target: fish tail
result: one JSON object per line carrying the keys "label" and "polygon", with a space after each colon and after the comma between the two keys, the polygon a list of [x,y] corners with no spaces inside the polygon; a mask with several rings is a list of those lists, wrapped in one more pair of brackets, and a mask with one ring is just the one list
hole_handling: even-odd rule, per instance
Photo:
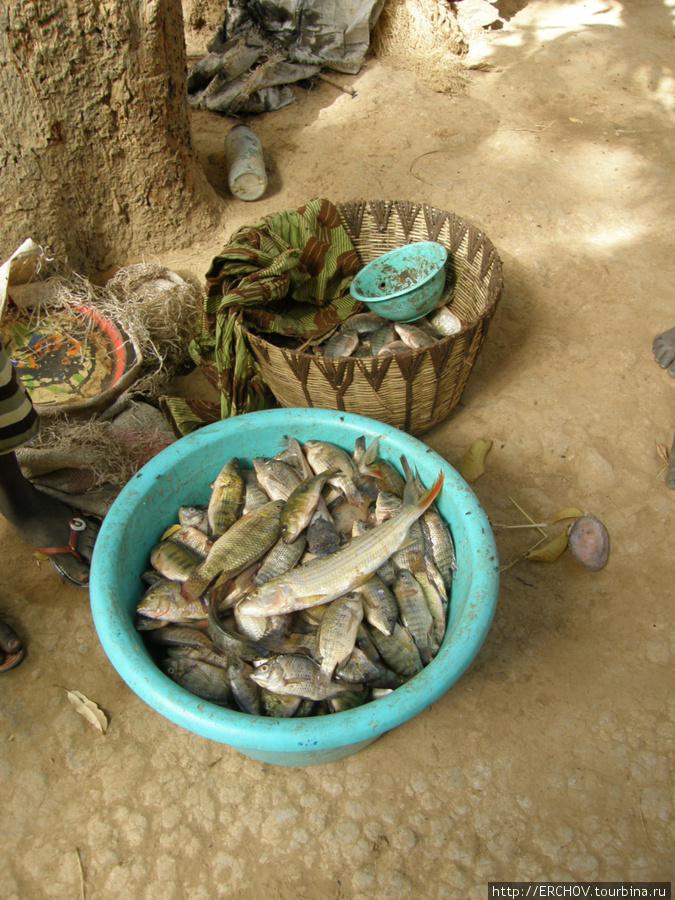
{"label": "fish tail", "polygon": [[[420,515],[424,513],[434,501],[440,492],[443,484],[444,478],[443,472],[441,470],[434,484],[417,498],[414,502],[415,507],[419,510]],[[406,484],[406,491],[408,490],[408,486]]]}
{"label": "fish tail", "polygon": [[204,594],[213,579],[203,575],[197,571],[194,571],[181,586],[181,593],[182,597],[190,602],[194,602]]}

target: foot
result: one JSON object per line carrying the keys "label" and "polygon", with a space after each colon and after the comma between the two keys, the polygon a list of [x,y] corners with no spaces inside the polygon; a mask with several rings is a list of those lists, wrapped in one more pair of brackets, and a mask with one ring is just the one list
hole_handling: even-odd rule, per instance
{"label": "foot", "polygon": [[[21,471],[14,453],[0,455],[0,512],[18,535],[36,549],[68,546],[71,531],[68,522],[76,515],[69,507],[38,489]],[[98,529],[93,520],[83,519],[88,527],[78,533],[77,556],[70,552],[59,553],[50,557],[56,568],[67,580],[82,586],[87,586],[89,577],[89,566]]]}
{"label": "foot", "polygon": [[25,654],[25,650],[22,645],[21,641],[15,631],[5,622],[0,620],[0,673],[7,671],[20,663]]}
{"label": "foot", "polygon": [[85,530],[78,530],[75,548],[77,555],[71,552],[49,553],[49,559],[64,578],[78,585],[87,586],[89,579],[89,566],[99,526],[92,520],[79,515],[75,520],[76,514],[69,508],[53,498],[39,491],[38,510],[31,515],[23,516],[20,523],[12,523],[14,530],[34,548],[47,550],[51,548],[68,546],[71,533],[70,524],[73,520],[85,523]]}
{"label": "foot", "polygon": [[670,369],[671,374],[675,375],[675,327],[655,336],[652,347],[655,359],[661,367]]}

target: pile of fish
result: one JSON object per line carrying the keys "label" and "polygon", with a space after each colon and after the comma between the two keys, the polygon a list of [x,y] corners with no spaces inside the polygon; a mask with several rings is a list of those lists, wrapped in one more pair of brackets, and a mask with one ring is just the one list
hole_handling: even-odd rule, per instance
{"label": "pile of fish", "polygon": [[377,438],[368,447],[363,436],[356,440],[353,454],[328,441],[286,438],[284,449],[272,458],[254,458],[250,469],[229,458],[212,484],[208,505],[179,508],[177,518],[150,553],[150,568],[141,576],[149,586],[137,606],[136,624],[159,667],[181,687],[214,703],[250,714],[281,717],[319,715],[355,707],[395,689],[419,672],[436,655],[445,632],[451,585],[456,566],[452,536],[434,503],[443,485],[442,472],[427,490],[402,455],[402,472],[377,454]]}
{"label": "pile of fish", "polygon": [[414,324],[397,323],[383,318],[372,312],[357,313],[347,318],[331,336],[323,343],[314,348],[317,354],[333,357],[352,356],[358,357],[384,355],[414,349],[420,349],[434,343],[440,339],[458,333],[462,327],[462,322],[447,306],[443,306],[427,316],[416,320]]}

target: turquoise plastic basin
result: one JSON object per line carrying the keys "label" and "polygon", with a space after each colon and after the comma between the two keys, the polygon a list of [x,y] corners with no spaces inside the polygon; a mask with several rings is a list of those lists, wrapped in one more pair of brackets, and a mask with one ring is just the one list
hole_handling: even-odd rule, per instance
{"label": "turquoise plastic basin", "polygon": [[[215,423],[175,442],[152,459],[123,489],[104,520],[92,559],[90,586],[91,608],[97,634],[109,660],[130,688],[143,700],[169,720],[200,735],[231,746],[243,754],[268,763],[296,766],[326,763],[353,754],[423,710],[449,689],[471,663],[486,637],[495,610],[498,586],[497,555],[489,524],[469,486],[449,464],[419,440],[382,423],[360,416],[323,409],[291,408],[258,412]],[[436,506],[453,530],[458,568],[452,587],[450,616],[441,651],[423,671],[390,695],[353,710],[307,719],[272,719],[231,711],[198,698],[171,681],[155,665],[133,623],[136,605],[145,587],[138,576],[148,565],[149,552],[167,526],[175,521],[178,506],[207,502],[209,486],[224,463],[234,456],[245,462],[262,455],[272,455],[282,448],[284,435],[333,441],[351,452],[358,435],[365,435],[368,441],[380,434],[379,454],[397,464],[403,452],[428,486],[442,470],[446,479]]]}
{"label": "turquoise plastic basin", "polygon": [[444,245],[433,241],[421,241],[400,246],[375,258],[356,274],[350,286],[350,292],[353,297],[363,302],[373,311],[385,318],[401,323],[414,321],[434,310],[439,303],[445,284],[445,268],[448,252]]}

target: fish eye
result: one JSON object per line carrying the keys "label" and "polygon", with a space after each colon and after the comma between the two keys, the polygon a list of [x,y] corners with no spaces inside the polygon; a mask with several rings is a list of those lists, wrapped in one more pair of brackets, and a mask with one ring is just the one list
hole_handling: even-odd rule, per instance
{"label": "fish eye", "polygon": [[264,673],[268,672],[270,667],[268,663],[265,663],[258,667],[256,671],[259,673]]}

